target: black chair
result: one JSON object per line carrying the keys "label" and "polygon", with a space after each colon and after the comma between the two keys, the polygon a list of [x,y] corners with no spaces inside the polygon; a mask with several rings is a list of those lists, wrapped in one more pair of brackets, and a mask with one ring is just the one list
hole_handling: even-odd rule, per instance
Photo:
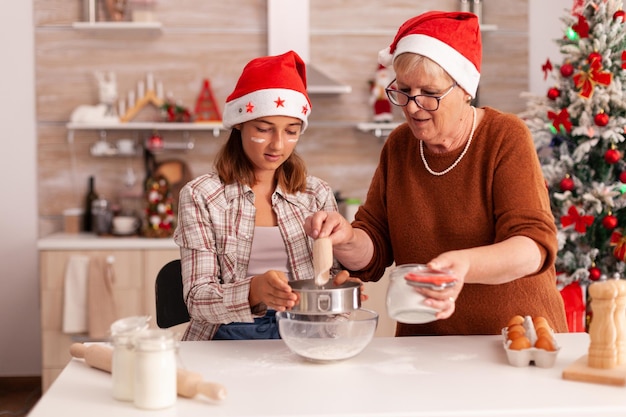
{"label": "black chair", "polygon": [[157,325],[161,328],[167,328],[190,321],[190,317],[183,296],[183,290],[181,266],[181,261],[178,259],[170,262],[163,266],[157,275],[155,283],[156,309],[156,319]]}

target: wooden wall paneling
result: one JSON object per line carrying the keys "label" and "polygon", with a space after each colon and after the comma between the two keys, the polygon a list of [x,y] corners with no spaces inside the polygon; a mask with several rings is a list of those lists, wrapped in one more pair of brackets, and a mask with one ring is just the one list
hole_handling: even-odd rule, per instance
{"label": "wooden wall paneling", "polygon": [[[88,175],[96,175],[97,190],[107,198],[116,199],[120,194],[139,191],[122,186],[127,167],[131,167],[143,181],[143,163],[141,158],[95,158],[90,155],[89,148],[99,137],[96,131],[76,132],[73,146],[67,143],[65,125],[77,105],[97,103],[97,84],[93,76],[93,71],[115,71],[118,81],[118,92],[123,98],[149,70],[179,102],[192,108],[204,78],[209,78],[220,110],[247,60],[266,53],[266,2],[262,0],[239,0],[231,2],[192,0],[160,0],[156,6],[157,19],[164,25],[161,34],[95,33],[75,30],[70,26],[82,16],[82,2],[77,0],[34,0],[37,105],[40,220],[40,234],[46,234],[61,226],[61,212],[71,206],[82,206]],[[307,161],[310,172],[327,180],[332,187],[363,198],[376,165],[382,140],[356,130],[356,123],[370,120],[369,83],[377,66],[376,58],[379,50],[389,45],[399,25],[408,18],[429,9],[456,10],[457,0],[313,0],[311,4],[311,63],[328,75],[352,87],[352,93],[339,95],[314,95],[310,128],[297,148]],[[484,22],[498,26],[498,31],[484,33],[483,76],[481,82],[481,99],[487,104],[503,110],[517,112],[526,105],[518,96],[527,89],[527,0],[484,1]],[[194,132],[196,147],[190,152],[159,156],[159,158],[181,158],[188,162],[195,176],[211,170],[214,155],[228,135],[225,131],[218,139],[205,132]],[[131,132],[109,132],[108,136],[112,140]],[[168,133],[169,138],[179,141],[180,133]],[[396,113],[396,120],[402,121],[401,111]],[[147,118],[155,114],[142,114]]]}

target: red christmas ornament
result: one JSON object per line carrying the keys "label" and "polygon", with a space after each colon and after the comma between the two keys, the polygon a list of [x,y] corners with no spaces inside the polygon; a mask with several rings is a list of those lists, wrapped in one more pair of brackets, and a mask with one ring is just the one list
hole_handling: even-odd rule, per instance
{"label": "red christmas ornament", "polygon": [[561,180],[559,185],[561,190],[561,191],[565,192],[566,191],[570,191],[574,190],[575,186],[573,179],[569,176],[567,176]]}
{"label": "red christmas ornament", "polygon": [[600,268],[594,266],[589,269],[589,279],[593,281],[595,281],[599,280],[602,274]]}
{"label": "red christmas ornament", "polygon": [[626,17],[626,13],[622,10],[619,10],[615,12],[613,16],[613,19],[616,20],[620,19],[622,23],[624,22]]}
{"label": "red christmas ornament", "polygon": [[619,151],[615,149],[611,149],[607,150],[604,156],[605,161],[609,164],[611,164],[611,165],[616,163],[620,160],[621,156]]}
{"label": "red christmas ornament", "polygon": [[556,100],[560,95],[560,90],[557,88],[553,87],[548,90],[547,97],[552,100]]}
{"label": "red christmas ornament", "polygon": [[619,181],[625,184],[626,184],[626,171],[622,171],[619,175]]}
{"label": "red christmas ornament", "polygon": [[573,64],[567,63],[563,65],[562,65],[560,69],[560,72],[563,77],[569,77],[573,74],[574,70]]}
{"label": "red christmas ornament", "polygon": [[617,217],[611,214],[608,214],[603,218],[602,223],[603,227],[607,229],[608,230],[612,230],[616,228],[618,224],[618,220]]}
{"label": "red christmas ornament", "polygon": [[601,112],[595,115],[594,120],[595,124],[598,126],[602,127],[607,125],[609,121],[609,116],[605,113],[602,110]]}
{"label": "red christmas ornament", "polygon": [[600,53],[596,52],[592,52],[588,57],[588,61],[590,64],[594,64],[594,62],[596,62],[601,63],[602,59],[602,55]]}
{"label": "red christmas ornament", "polygon": [[163,148],[164,144],[162,137],[157,133],[155,131],[149,139],[148,138],[147,145],[148,149],[153,150],[160,150]]}

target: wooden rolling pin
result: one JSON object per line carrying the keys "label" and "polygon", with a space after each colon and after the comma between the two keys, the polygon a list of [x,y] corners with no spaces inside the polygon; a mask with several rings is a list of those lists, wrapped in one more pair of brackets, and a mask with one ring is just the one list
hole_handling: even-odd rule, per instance
{"label": "wooden rolling pin", "polygon": [[[180,397],[191,398],[198,394],[201,394],[215,401],[220,401],[226,398],[226,389],[221,384],[203,381],[202,376],[197,373],[182,369],[177,369],[177,392]],[[70,354],[75,358],[84,359],[85,363],[91,367],[111,373],[112,365],[112,357],[113,349],[105,345],[95,344],[86,345],[82,343],[73,343],[70,347]]]}

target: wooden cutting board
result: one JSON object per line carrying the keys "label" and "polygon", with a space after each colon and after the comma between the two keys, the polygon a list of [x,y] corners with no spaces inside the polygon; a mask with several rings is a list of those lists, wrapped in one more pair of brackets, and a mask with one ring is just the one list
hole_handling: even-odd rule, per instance
{"label": "wooden cutting board", "polygon": [[585,355],[580,358],[564,369],[562,375],[563,379],[577,381],[610,385],[618,386],[622,386],[626,385],[626,365],[620,365],[614,368],[609,369],[595,368],[590,367],[586,364],[588,363],[587,355]]}

